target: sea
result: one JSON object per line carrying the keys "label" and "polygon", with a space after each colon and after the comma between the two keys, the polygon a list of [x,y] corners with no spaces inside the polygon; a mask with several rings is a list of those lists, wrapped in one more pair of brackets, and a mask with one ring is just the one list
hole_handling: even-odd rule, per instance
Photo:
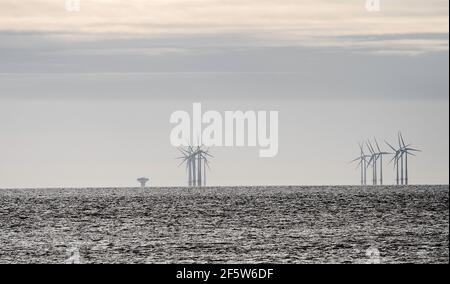
{"label": "sea", "polygon": [[449,185],[421,186],[286,186],[244,187],[158,188],[0,189],[0,263],[213,263],[217,264],[236,263],[256,264],[267,263],[449,263]]}

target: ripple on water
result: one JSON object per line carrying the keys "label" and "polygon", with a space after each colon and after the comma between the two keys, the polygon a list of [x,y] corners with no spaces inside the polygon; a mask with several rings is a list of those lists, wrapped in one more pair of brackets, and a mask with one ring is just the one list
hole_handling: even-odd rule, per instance
{"label": "ripple on water", "polygon": [[258,263],[262,262],[293,263],[352,263],[371,262],[373,257],[383,263],[448,263],[449,251],[449,186],[418,186],[406,188],[382,187],[375,188],[345,187],[307,187],[225,188],[186,189],[182,188],[120,189],[55,189],[0,190],[0,263],[64,263],[69,260],[90,263]]}

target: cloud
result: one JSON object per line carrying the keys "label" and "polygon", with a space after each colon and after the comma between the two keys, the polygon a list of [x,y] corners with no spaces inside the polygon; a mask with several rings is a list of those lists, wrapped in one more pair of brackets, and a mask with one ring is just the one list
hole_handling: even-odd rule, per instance
{"label": "cloud", "polygon": [[[21,32],[25,31],[63,33],[67,39],[85,39],[91,36],[115,38],[120,37],[178,37],[227,34],[237,34],[250,35],[261,42],[266,40],[267,44],[304,45],[334,45],[359,46],[364,42],[351,40],[337,40],[342,36],[425,34],[448,34],[448,1],[444,0],[419,1],[415,0],[382,1],[382,13],[370,13],[365,10],[365,1],[361,0],[338,1],[332,0],[193,0],[81,0],[81,13],[70,13],[64,10],[64,1],[46,0],[32,0],[26,1],[4,0],[0,3],[0,30]],[[443,46],[448,46],[448,42],[427,40],[419,43],[418,49],[432,51]],[[399,46],[407,45],[414,50],[417,42],[402,41]]]}
{"label": "cloud", "polygon": [[[287,86],[285,93],[295,95],[297,89],[307,93],[325,94],[326,88],[320,83],[326,81],[333,85],[336,93],[372,93],[375,97],[379,93],[402,96],[407,96],[410,84],[414,85],[414,96],[422,96],[430,90],[437,92],[431,96],[446,96],[448,86],[448,1],[435,0],[425,1],[412,0],[382,1],[382,14],[372,14],[364,10],[364,1],[295,0],[189,0],[127,1],[81,0],[81,13],[69,13],[64,10],[64,1],[44,0],[16,1],[2,0],[0,7],[0,73],[229,73],[292,73],[297,75],[286,75],[286,79],[277,79],[273,84],[279,88]],[[247,87],[253,92],[268,93],[277,92],[255,78],[245,81],[223,81],[233,84],[260,84],[261,88]],[[376,77],[379,84],[367,90],[368,78]],[[235,91],[221,85],[225,93]],[[346,68],[347,75],[340,69]]]}
{"label": "cloud", "polygon": [[[448,99],[448,52],[437,52],[408,56],[391,51],[377,53],[365,51],[351,52],[343,48],[289,46],[230,48],[211,48],[203,49],[195,46],[204,42],[222,42],[220,38],[200,38],[196,40],[189,36],[186,40],[179,40],[186,43],[185,50],[179,52],[166,50],[160,39],[156,41],[150,39],[108,40],[97,42],[72,43],[69,48],[62,43],[34,43],[30,41],[28,45],[41,48],[12,48],[0,52],[0,98],[96,99],[151,99],[186,100],[255,99],[329,99],[334,100],[361,99],[367,102],[373,99]],[[160,54],[146,54],[146,45],[155,48]],[[169,45],[177,47],[177,40]],[[0,42],[4,42],[0,33]]]}

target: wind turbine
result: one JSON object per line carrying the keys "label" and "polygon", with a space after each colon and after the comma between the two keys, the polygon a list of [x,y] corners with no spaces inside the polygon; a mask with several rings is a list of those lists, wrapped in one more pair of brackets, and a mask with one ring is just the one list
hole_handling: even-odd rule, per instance
{"label": "wind turbine", "polygon": [[[202,187],[202,180],[203,182],[203,186],[206,186],[206,166],[209,170],[210,168],[208,158],[209,157],[213,158],[213,156],[209,153],[209,149],[208,147],[205,151],[202,147],[198,147],[196,152],[195,155],[197,156],[198,166],[198,174],[197,172],[198,178],[198,185]],[[202,167],[202,159],[203,161],[203,170]],[[202,175],[202,169],[203,171],[203,178]]]}
{"label": "wind turbine", "polygon": [[380,160],[380,185],[383,185],[383,156],[385,155],[389,155],[393,153],[385,152],[381,151],[381,149],[378,143],[376,138],[374,137],[375,144],[377,148],[378,151],[377,154]]}
{"label": "wind turbine", "polygon": [[399,161],[401,154],[401,148],[398,149],[394,148],[391,144],[386,141],[385,142],[394,152],[394,156],[391,160],[390,162],[391,164],[394,160],[394,168],[396,172],[396,185],[398,185],[400,184],[399,177]]}
{"label": "wind turbine", "polygon": [[[409,185],[408,160],[408,155],[415,156],[414,152],[420,152],[422,151],[412,148],[410,148],[410,144],[406,145],[402,136],[401,132],[398,132],[398,149],[394,148],[392,145],[385,141],[388,146],[394,151],[394,156],[391,162],[394,161],[394,165],[396,170],[396,181],[397,185]],[[399,171],[399,165],[400,167],[400,174]]]}
{"label": "wind turbine", "polygon": [[[400,131],[399,134],[398,132],[401,153],[402,169],[403,167],[403,154],[405,157],[405,180],[404,184],[407,185],[409,184],[408,165],[408,155],[417,156],[412,152],[421,152],[421,150],[418,150],[410,147],[411,144],[406,145],[405,143],[402,135]],[[403,175],[402,174],[402,179],[403,179]],[[402,185],[403,183],[403,181],[402,180]]]}
{"label": "wind turbine", "polygon": [[359,146],[360,150],[360,156],[349,162],[352,163],[359,161],[358,162],[357,167],[360,166],[361,176],[361,185],[365,185],[367,184],[366,177],[367,159],[371,156],[365,155],[363,147],[363,146],[360,142]]}
{"label": "wind turbine", "polygon": [[[210,168],[209,165],[208,157],[214,157],[209,153],[209,149],[204,150],[200,145],[195,148],[191,146],[185,148],[179,148],[179,150],[184,156],[177,158],[182,160],[180,164],[186,163],[186,166],[188,174],[188,182],[189,186],[199,186],[206,185],[206,167]],[[203,167],[201,166],[203,161]]]}
{"label": "wind turbine", "polygon": [[405,181],[404,176],[405,178],[404,164],[405,166],[404,159],[404,148],[407,146],[402,145],[402,140],[401,135],[399,130],[397,137],[398,141],[398,151],[397,164],[399,160],[400,162],[400,184],[403,185],[404,185]]}
{"label": "wind turbine", "polygon": [[178,148],[178,149],[183,156],[177,158],[182,160],[179,166],[183,164],[184,163],[186,163],[186,169],[188,173],[188,185],[191,186],[195,185],[195,158],[193,148],[192,146],[189,146],[185,148]]}
{"label": "wind turbine", "polygon": [[370,141],[366,141],[366,145],[370,152],[371,153],[369,161],[367,165],[368,168],[371,164],[372,166],[373,185],[377,185],[377,161],[379,157],[378,153],[376,153]]}

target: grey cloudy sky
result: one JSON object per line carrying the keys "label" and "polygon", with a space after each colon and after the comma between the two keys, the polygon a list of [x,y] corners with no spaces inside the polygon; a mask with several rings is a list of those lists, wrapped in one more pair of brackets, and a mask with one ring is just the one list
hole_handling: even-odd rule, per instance
{"label": "grey cloudy sky", "polygon": [[[373,136],[394,141],[397,130],[402,130],[409,141],[425,151],[411,162],[411,180],[416,183],[448,183],[449,161],[448,63],[448,1],[435,0],[425,1],[412,0],[381,1],[382,12],[370,13],[365,10],[365,1],[312,0],[308,1],[225,0],[154,0],[148,1],[82,0],[80,13],[70,13],[64,10],[64,0],[36,0],[22,1],[0,0],[0,187],[91,186],[121,186],[136,185],[135,178],[146,174],[154,185],[185,185],[185,173],[176,163],[177,151],[169,144],[169,117],[172,111],[180,109],[190,110],[193,102],[202,102],[207,109],[226,110],[278,110],[280,114],[280,153],[275,159],[259,159],[256,149],[211,149],[216,154],[208,182],[215,185],[254,184],[353,184],[359,182],[359,172],[346,163],[358,155],[357,142]],[[392,171],[387,170],[387,183],[393,183]]]}

